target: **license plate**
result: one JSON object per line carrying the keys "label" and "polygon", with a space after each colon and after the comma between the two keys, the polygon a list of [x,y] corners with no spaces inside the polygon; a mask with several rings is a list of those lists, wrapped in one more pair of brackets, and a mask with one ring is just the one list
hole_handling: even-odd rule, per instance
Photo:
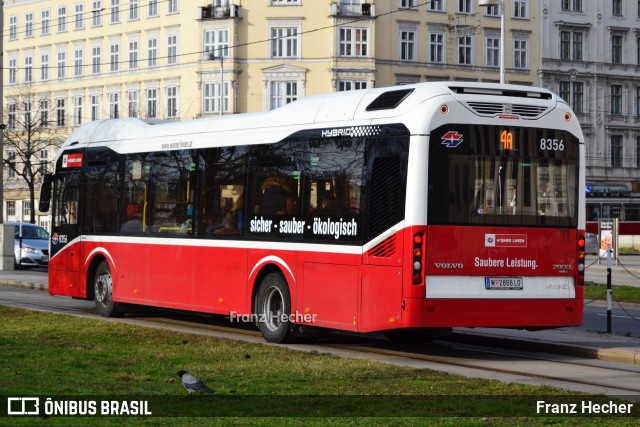
{"label": "license plate", "polygon": [[523,282],[522,277],[485,277],[485,288],[488,290],[523,290]]}

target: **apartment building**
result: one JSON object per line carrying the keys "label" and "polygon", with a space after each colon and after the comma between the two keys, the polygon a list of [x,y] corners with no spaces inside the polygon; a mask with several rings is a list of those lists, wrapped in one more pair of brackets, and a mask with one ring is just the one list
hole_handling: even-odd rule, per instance
{"label": "apartment building", "polygon": [[557,93],[571,105],[582,125],[586,142],[586,174],[592,197],[614,194],[640,193],[640,86],[640,2],[624,0],[540,0],[539,29],[540,39],[538,84]]}
{"label": "apartment building", "polygon": [[[308,95],[433,80],[499,81],[500,51],[500,13],[499,6],[479,7],[476,0],[250,0],[59,0],[4,0],[4,120],[12,131],[20,130],[20,117],[38,117],[52,134],[57,144],[77,127],[89,121],[110,118],[135,117],[147,120],[178,120],[268,110]],[[504,0],[506,82],[531,86],[538,78],[537,0]],[[4,167],[4,220],[28,220],[27,212],[32,208],[20,177]],[[33,162],[50,167],[56,143],[33,154]],[[14,156],[5,143],[5,159]],[[46,222],[46,215],[40,215],[37,222]]]}

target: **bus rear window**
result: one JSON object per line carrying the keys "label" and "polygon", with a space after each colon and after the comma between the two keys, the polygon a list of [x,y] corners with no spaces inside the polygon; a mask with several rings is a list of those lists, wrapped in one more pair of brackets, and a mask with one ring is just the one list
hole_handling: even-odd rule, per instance
{"label": "bus rear window", "polygon": [[474,224],[528,226],[562,226],[573,227],[577,226],[578,192],[578,140],[566,132],[537,129],[459,126],[449,126],[433,131],[430,140],[428,218],[429,224]]}

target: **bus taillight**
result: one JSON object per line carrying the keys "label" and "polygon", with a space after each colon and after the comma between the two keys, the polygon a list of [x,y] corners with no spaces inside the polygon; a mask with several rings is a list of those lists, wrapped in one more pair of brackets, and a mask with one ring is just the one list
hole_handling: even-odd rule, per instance
{"label": "bus taillight", "polygon": [[577,285],[584,286],[585,276],[585,260],[586,256],[585,249],[586,240],[584,231],[579,231],[577,244],[578,270]]}
{"label": "bus taillight", "polygon": [[418,285],[422,284],[424,275],[424,256],[423,258],[425,245],[424,238],[424,231],[421,231],[414,234],[413,239],[413,284]]}

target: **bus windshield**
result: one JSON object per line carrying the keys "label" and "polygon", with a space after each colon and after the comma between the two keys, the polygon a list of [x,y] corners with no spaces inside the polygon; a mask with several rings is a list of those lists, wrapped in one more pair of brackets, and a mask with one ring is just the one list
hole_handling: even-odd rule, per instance
{"label": "bus windshield", "polygon": [[429,155],[429,188],[428,223],[433,224],[468,224],[526,226],[558,226],[575,227],[577,223],[578,197],[578,140],[565,131],[530,128],[454,125],[448,125],[432,131]]}

